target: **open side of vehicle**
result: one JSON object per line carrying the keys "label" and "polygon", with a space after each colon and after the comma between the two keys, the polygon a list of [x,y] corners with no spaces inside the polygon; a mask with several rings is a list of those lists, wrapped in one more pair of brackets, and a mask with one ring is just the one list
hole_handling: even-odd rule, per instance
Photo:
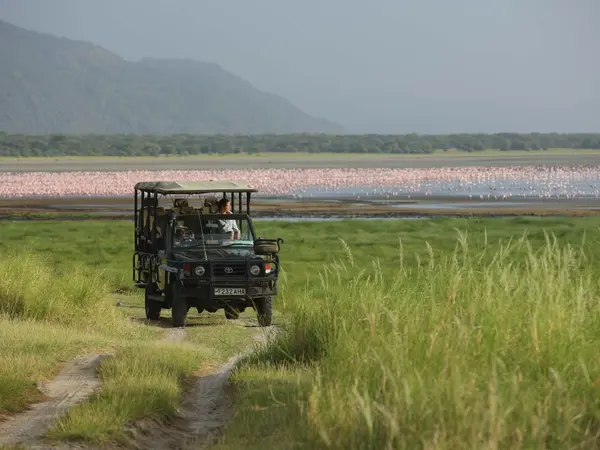
{"label": "open side of vehicle", "polygon": [[[227,319],[234,319],[249,306],[256,311],[259,324],[264,327],[272,324],[273,297],[277,295],[277,282],[280,269],[279,254],[281,239],[262,239],[256,237],[250,213],[251,194],[258,191],[243,183],[232,181],[169,182],[162,181],[137,182],[134,188],[134,229],[133,280],[136,286],[145,290],[145,310],[147,319],[159,320],[162,309],[171,309],[173,327],[185,326],[189,308],[196,307],[199,313],[205,310],[212,313],[224,308]],[[228,199],[232,211],[228,213],[219,213],[219,200],[215,194],[222,194],[221,200]]]}

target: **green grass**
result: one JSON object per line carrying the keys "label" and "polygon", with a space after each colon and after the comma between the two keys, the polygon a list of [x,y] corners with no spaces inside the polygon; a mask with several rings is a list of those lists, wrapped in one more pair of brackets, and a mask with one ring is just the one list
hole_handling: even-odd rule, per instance
{"label": "green grass", "polygon": [[[186,341],[174,343],[161,340],[167,330],[143,324],[143,302],[139,294],[119,297],[130,308],[115,308],[115,298],[110,292],[123,286],[130,268],[121,263],[124,273],[120,274],[113,264],[123,257],[128,263],[130,250],[127,239],[117,242],[111,251],[104,247],[112,242],[110,231],[100,227],[106,237],[98,239],[90,229],[71,229],[73,223],[49,224],[21,224],[15,229],[14,224],[2,223],[0,228],[5,233],[1,251],[3,256],[0,260],[0,356],[0,417],[18,413],[32,403],[44,399],[35,383],[53,378],[60,370],[60,364],[79,354],[93,353],[114,354],[101,365],[102,390],[87,402],[77,406],[59,421],[47,437],[102,442],[112,439],[122,440],[127,438],[126,425],[133,420],[148,417],[166,419],[181,403],[185,378],[200,370],[209,370],[243,347],[252,330],[242,328],[224,320],[214,320],[206,327],[189,327]],[[113,270],[102,271],[100,264],[113,265]],[[99,262],[92,256],[95,250],[102,255]]]}
{"label": "green grass", "polygon": [[[426,256],[427,252],[424,241],[428,241],[437,253],[445,254],[453,249],[455,244],[455,228],[467,231],[481,250],[485,233],[494,245],[527,231],[532,244],[538,246],[544,243],[544,230],[555,233],[562,242],[579,242],[583,233],[587,233],[588,246],[595,246],[600,218],[518,217],[514,218],[473,218],[469,219],[449,218],[430,220],[361,220],[298,222],[261,221],[254,224],[258,234],[264,237],[284,237],[281,255],[287,289],[294,295],[303,291],[309,277],[318,282],[318,274],[332,258],[342,258],[345,252],[338,239],[343,238],[351,248],[355,258],[369,265],[374,258],[379,258],[385,266],[388,262],[396,266],[400,240],[403,246],[407,265],[416,264],[416,255]],[[0,222],[0,255],[15,249],[30,250],[51,256],[53,265],[59,273],[68,273],[72,270],[85,267],[101,275],[109,290],[140,294],[131,281],[132,223],[128,221],[53,221]]]}
{"label": "green grass", "polygon": [[[274,304],[284,329],[276,343],[245,362],[234,374],[235,416],[218,448],[580,448],[595,448],[598,429],[598,393],[593,382],[600,378],[600,310],[598,218],[528,218],[372,221],[363,220],[304,223],[256,222],[260,236],[283,237],[281,293]],[[33,397],[32,381],[52,372],[55,362],[87,349],[118,348],[117,357],[103,365],[104,390],[63,419],[52,433],[54,437],[99,440],[122,435],[127,418],[152,414],[163,417],[177,405],[181,392],[180,376],[234,354],[250,337],[250,331],[233,327],[220,316],[197,320],[186,342],[173,347],[155,341],[160,330],[115,318],[114,329],[88,332],[73,317],[65,322],[37,313],[23,322],[5,318],[0,330],[0,353],[14,351],[15,360],[31,361],[27,375],[13,381],[12,391],[27,400]],[[130,286],[131,222],[100,222],[0,223],[2,254],[25,246],[54,253],[53,270],[65,275],[75,268],[94,270],[111,291]],[[14,399],[13,410],[19,410],[18,395]],[[139,305],[139,295],[128,301]],[[141,310],[130,308],[125,316]]]}
{"label": "green grass", "polygon": [[0,229],[4,237],[0,244],[0,253],[15,249],[39,253],[51,258],[59,273],[70,273],[71,270],[84,267],[100,275],[109,289],[115,291],[136,292],[131,281],[132,227],[131,222],[125,221],[117,223],[105,222],[83,223],[75,221],[24,222],[0,222]]}
{"label": "green grass", "polygon": [[430,154],[382,154],[340,153],[318,153],[296,152],[287,153],[271,152],[265,152],[258,154],[239,153],[233,154],[203,155],[191,155],[183,156],[173,155],[156,157],[150,156],[140,156],[136,157],[126,156],[54,156],[46,157],[42,156],[30,157],[0,157],[0,161],[37,160],[42,161],[54,160],[59,161],[70,160],[83,161],[106,160],[147,160],[168,159],[205,160],[250,158],[289,159],[303,158],[308,159],[317,159],[330,158],[345,159],[349,158],[358,159],[368,159],[380,157],[407,158],[405,159],[417,158],[422,159],[444,157],[475,158],[483,156],[513,156],[521,154],[525,156],[533,154],[554,155],[597,155],[599,150],[555,148],[546,150],[530,151],[517,150],[505,151],[494,149],[469,152],[452,149],[446,151],[438,150]]}
{"label": "green grass", "polygon": [[180,405],[183,393],[183,382],[185,377],[190,375],[215,356],[209,348],[205,350],[189,345],[145,341],[123,346],[119,350],[117,356],[102,365],[100,375],[103,383],[101,391],[88,402],[72,408],[57,424],[49,434],[49,438],[68,439],[81,439],[100,442],[110,438],[126,439],[125,427],[133,418],[152,417],[165,420]]}
{"label": "green grass", "polygon": [[11,249],[6,251],[0,265],[0,352],[3,362],[0,366],[0,414],[21,411],[30,399],[40,398],[34,382],[56,372],[56,364],[60,361],[73,356],[89,347],[101,347],[110,345],[109,334],[127,336],[133,329],[116,309],[108,297],[101,277],[93,273],[86,273],[79,267],[68,275],[58,273],[52,267],[52,262],[47,256]]}
{"label": "green grass", "polygon": [[[276,344],[246,362],[235,375],[234,384],[238,398],[236,417],[218,448],[339,448],[598,448],[600,412],[596,379],[600,379],[600,302],[597,219],[490,219],[474,222],[442,220],[409,224],[390,224],[379,235],[379,245],[368,244],[366,229],[376,230],[366,222],[353,234],[347,224],[329,224],[331,243],[321,245],[321,265],[315,260],[306,263],[316,267],[306,285],[286,288],[280,304],[290,323]],[[343,236],[348,245],[334,239],[336,225]],[[317,241],[320,233],[315,229],[311,235]],[[324,259],[325,251],[336,260]]]}
{"label": "green grass", "polygon": [[2,298],[0,305],[0,314],[13,318],[31,319],[66,325],[79,325],[85,327],[97,327],[99,318],[102,320],[102,326],[113,329],[122,319],[106,295],[106,286],[100,274],[75,265],[70,270],[61,272],[51,269],[54,262],[51,256],[9,249],[0,262],[0,294]]}

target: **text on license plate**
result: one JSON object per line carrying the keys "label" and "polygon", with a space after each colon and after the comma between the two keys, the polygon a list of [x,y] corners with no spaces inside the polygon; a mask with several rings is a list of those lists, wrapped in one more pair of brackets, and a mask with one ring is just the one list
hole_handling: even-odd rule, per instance
{"label": "text on license plate", "polygon": [[214,293],[216,295],[230,296],[237,295],[243,295],[247,294],[245,288],[215,288]]}

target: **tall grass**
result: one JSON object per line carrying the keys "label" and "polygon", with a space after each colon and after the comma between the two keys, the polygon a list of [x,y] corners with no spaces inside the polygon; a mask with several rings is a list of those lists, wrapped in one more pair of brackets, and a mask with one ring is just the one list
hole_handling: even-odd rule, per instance
{"label": "tall grass", "polygon": [[[22,248],[11,248],[0,258],[0,421],[6,415],[19,412],[44,397],[36,386],[37,382],[50,379],[58,372],[60,363],[84,353],[109,353],[113,355],[102,363],[99,372],[102,389],[64,415],[46,435],[53,440],[80,440],[106,443],[111,440],[129,440],[130,436],[127,425],[138,418],[151,417],[163,421],[180,406],[186,378],[195,372],[223,361],[219,342],[222,335],[230,336],[229,343],[233,346],[243,341],[251,331],[232,333],[229,325],[189,329],[188,334],[203,346],[195,345],[189,341],[171,342],[160,340],[165,330],[144,325],[142,321],[130,320],[129,313],[117,308],[109,292],[115,272],[104,273],[76,260],[68,264],[57,265],[53,254],[34,253]],[[143,314],[143,308],[138,308],[138,314]]]}
{"label": "tall grass", "polygon": [[0,314],[13,318],[28,319],[67,325],[101,326],[104,330],[125,322],[107,295],[107,285],[100,272],[94,272],[85,268],[73,268],[67,271],[58,271],[53,263],[52,256],[19,250],[10,250],[0,261]]}
{"label": "tall grass", "polygon": [[0,395],[0,414],[17,412],[23,409],[30,403],[40,399],[41,394],[36,387],[36,382],[49,378],[57,372],[59,362],[71,358],[80,352],[93,351],[116,346],[119,340],[151,334],[135,332],[132,324],[115,308],[107,293],[106,285],[100,274],[84,269],[59,271],[50,256],[21,249],[11,249],[5,253],[0,261]]}
{"label": "tall grass", "polygon": [[600,284],[584,246],[560,245],[554,237],[547,235],[544,245],[535,251],[525,235],[495,248],[491,254],[486,245],[473,252],[467,235],[460,232],[454,252],[438,253],[429,247],[428,256],[408,266],[400,248],[394,267],[382,267],[378,261],[355,261],[348,246],[346,257],[320,273],[320,285],[285,305],[291,320],[287,331],[263,358],[306,364],[315,374],[301,411],[307,426],[305,437],[316,446],[361,449],[402,448],[595,448],[600,436],[598,394],[594,382],[600,375]]}

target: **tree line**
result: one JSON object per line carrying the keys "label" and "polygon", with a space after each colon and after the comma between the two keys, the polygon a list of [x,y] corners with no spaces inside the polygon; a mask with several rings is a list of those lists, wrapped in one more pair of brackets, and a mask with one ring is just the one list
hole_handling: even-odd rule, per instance
{"label": "tree line", "polygon": [[180,156],[206,154],[233,154],[240,153],[255,154],[279,152],[290,153],[296,152],[315,153],[366,153],[419,154],[456,149],[460,151],[473,152],[491,149],[510,151],[521,151],[544,150],[551,148],[586,149],[600,149],[600,134],[531,133],[527,134],[512,133],[424,135],[418,134],[390,135],[367,134],[353,135],[301,134],[229,135],[199,135],[179,134],[162,136],[154,135],[85,135],[41,134],[33,135],[0,133],[0,156],[8,157],[109,156]]}

